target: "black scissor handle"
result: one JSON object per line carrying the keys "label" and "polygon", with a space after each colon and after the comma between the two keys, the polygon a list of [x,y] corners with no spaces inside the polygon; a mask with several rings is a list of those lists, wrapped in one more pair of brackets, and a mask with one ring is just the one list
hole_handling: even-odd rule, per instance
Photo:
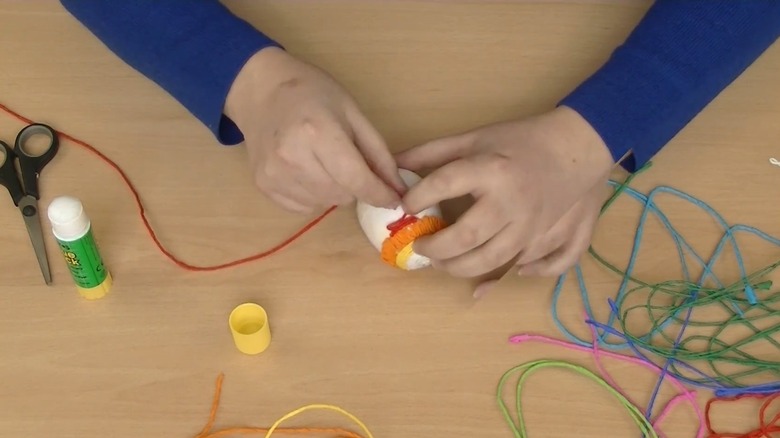
{"label": "black scissor handle", "polygon": [[14,204],[18,206],[20,201],[24,195],[21,185],[16,172],[15,165],[16,156],[14,151],[4,142],[0,140],[0,154],[2,154],[0,164],[0,184],[6,187],[13,200]]}
{"label": "black scissor handle", "polygon": [[[36,123],[27,126],[20,131],[16,138],[15,146],[14,150],[18,158],[25,193],[39,199],[38,183],[37,180],[42,170],[54,157],[58,153],[59,140],[56,132],[50,127],[44,124]],[[50,138],[48,147],[41,155],[31,155],[25,149],[25,142],[31,137],[37,134],[43,134]]]}

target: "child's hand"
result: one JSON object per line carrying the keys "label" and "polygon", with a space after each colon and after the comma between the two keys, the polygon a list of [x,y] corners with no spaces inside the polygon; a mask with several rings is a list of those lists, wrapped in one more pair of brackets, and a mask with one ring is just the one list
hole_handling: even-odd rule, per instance
{"label": "child's hand", "polygon": [[575,264],[583,252],[587,250],[602,203],[608,190],[606,183],[614,163],[611,154],[597,133],[573,110],[562,107],[537,117],[487,126],[464,134],[436,140],[397,155],[398,166],[412,170],[440,167],[408,191],[403,201],[407,213],[415,213],[436,203],[469,194],[477,201],[456,223],[432,236],[419,239],[415,244],[415,251],[432,259],[434,266],[459,277],[477,277],[512,262],[520,266],[520,273],[547,276],[559,275]]}
{"label": "child's hand", "polygon": [[270,198],[291,211],[309,214],[314,208],[346,204],[358,199],[376,206],[395,207],[400,203],[399,193],[405,192],[405,186],[399,176],[396,164],[383,139],[362,113],[356,103],[340,85],[324,72],[291,56],[281,49],[267,48],[257,53],[240,72],[228,95],[225,112],[237,125],[244,135],[250,163],[254,172],[256,185]]}

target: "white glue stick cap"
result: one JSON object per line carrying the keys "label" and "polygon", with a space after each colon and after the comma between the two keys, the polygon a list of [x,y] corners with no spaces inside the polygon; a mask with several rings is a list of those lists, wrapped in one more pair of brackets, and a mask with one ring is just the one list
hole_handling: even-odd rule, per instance
{"label": "white glue stick cap", "polygon": [[90,222],[84,211],[81,201],[76,198],[68,196],[62,196],[54,199],[49,206],[47,213],[52,226],[52,231],[57,238],[65,241],[78,239],[84,235],[88,230]]}

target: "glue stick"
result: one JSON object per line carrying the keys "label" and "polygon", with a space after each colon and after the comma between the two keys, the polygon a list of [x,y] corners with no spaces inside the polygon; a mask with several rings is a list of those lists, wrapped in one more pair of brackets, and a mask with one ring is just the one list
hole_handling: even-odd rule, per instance
{"label": "glue stick", "polygon": [[84,210],[81,201],[73,197],[63,196],[53,200],[48,208],[48,217],[51,223],[53,234],[57,241],[80,295],[89,300],[95,300],[104,297],[108,292],[112,284],[112,278],[108,270],[105,266],[92,233],[91,222]]}

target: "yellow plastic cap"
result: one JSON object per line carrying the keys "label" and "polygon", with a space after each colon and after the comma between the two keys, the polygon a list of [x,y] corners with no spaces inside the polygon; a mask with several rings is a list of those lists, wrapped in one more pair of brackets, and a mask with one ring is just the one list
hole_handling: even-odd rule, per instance
{"label": "yellow plastic cap", "polygon": [[261,353],[267,349],[271,341],[271,336],[269,323],[266,311],[260,306],[254,303],[245,303],[234,308],[229,317],[229,326],[237,349],[243,353],[253,355]]}

